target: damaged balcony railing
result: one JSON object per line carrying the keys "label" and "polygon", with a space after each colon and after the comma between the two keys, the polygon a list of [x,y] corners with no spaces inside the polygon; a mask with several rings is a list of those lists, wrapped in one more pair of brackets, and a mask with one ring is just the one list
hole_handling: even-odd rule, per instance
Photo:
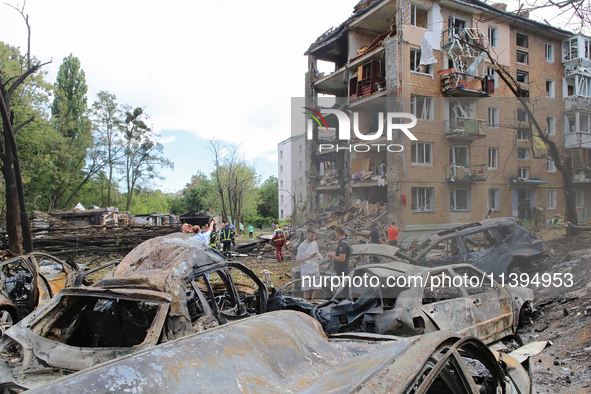
{"label": "damaged balcony railing", "polygon": [[565,103],[565,110],[578,109],[583,109],[587,110],[591,109],[591,97],[573,96],[569,96],[564,99]]}
{"label": "damaged balcony railing", "polygon": [[486,138],[486,120],[460,117],[448,120],[446,120],[446,137],[461,138],[469,139]]}
{"label": "damaged balcony railing", "polygon": [[477,182],[482,182],[486,181],[490,171],[486,169],[486,165],[482,164],[477,165],[459,164],[450,163],[445,165],[446,181],[451,182],[466,182],[470,183]]}
{"label": "damaged balcony railing", "polygon": [[468,72],[457,72],[454,67],[437,72],[441,79],[441,90],[443,94],[450,96],[487,96],[490,94],[494,93],[494,80],[488,76],[481,77],[481,76],[469,74]]}

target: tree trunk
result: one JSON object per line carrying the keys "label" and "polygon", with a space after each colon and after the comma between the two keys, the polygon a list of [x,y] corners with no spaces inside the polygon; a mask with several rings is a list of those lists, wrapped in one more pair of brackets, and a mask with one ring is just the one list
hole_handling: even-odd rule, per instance
{"label": "tree trunk", "polygon": [[109,166],[109,176],[107,194],[107,207],[110,207],[111,205],[111,190],[113,174],[113,166],[111,163]]}
{"label": "tree trunk", "polygon": [[[9,250],[16,255],[23,255],[23,250],[22,246],[23,242],[21,223],[19,212],[20,212],[15,174],[14,170],[13,151],[10,143],[5,143],[5,156],[3,166],[3,173],[5,181],[6,205],[6,229],[8,236],[9,246]],[[4,141],[8,142],[7,132],[7,127],[4,125]]]}

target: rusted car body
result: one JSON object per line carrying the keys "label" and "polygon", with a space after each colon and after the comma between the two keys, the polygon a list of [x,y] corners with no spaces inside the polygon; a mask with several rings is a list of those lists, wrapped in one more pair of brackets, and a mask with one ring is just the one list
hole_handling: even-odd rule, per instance
{"label": "rusted car body", "polygon": [[[475,267],[467,264],[460,264],[430,268],[399,262],[359,265],[349,274],[350,278],[379,278],[379,282],[373,283],[359,280],[360,285],[346,283],[337,289],[333,298],[321,303],[304,300],[295,296],[293,290],[295,282],[280,288],[270,302],[270,308],[275,310],[288,309],[306,312],[318,320],[328,334],[340,332],[364,332],[404,336],[419,335],[439,330],[448,330],[477,337],[488,344],[515,333],[521,321],[525,320],[532,309],[533,293],[530,289],[519,287],[503,287]],[[483,283],[468,282],[464,279],[453,281],[456,277],[476,278]]]}
{"label": "rusted car body", "polygon": [[74,262],[67,262],[50,255],[43,253],[35,252],[9,259],[0,262],[0,330],[2,334],[15,323],[31,312],[38,306],[42,305],[49,300],[62,289],[72,286],[80,272],[80,267]]}
{"label": "rusted car body", "polygon": [[427,335],[410,338],[364,334],[346,334],[327,339],[318,322],[306,315],[291,311],[280,311],[250,318],[171,342],[91,368],[32,391],[30,393],[102,393],[106,392],[177,393],[202,392],[240,393],[249,392],[329,393],[455,393],[529,393],[530,379],[524,369],[510,356],[494,354],[478,339],[471,337],[465,338],[448,331],[441,331]]}
{"label": "rusted car body", "polygon": [[[16,383],[27,388],[50,381],[64,374],[87,368],[100,363],[222,324],[267,311],[267,291],[264,285],[252,271],[238,263],[226,261],[221,254],[193,237],[180,233],[155,238],[143,243],[130,252],[110,275],[92,286],[67,289],[6,332],[5,336],[0,342],[0,383]],[[237,283],[239,279],[245,283]]]}
{"label": "rusted car body", "polygon": [[409,257],[415,260],[421,265],[432,267],[451,264],[466,263],[473,265],[487,273],[492,273],[498,278],[500,274],[507,274],[529,269],[532,263],[550,254],[543,242],[523,228],[517,225],[513,218],[500,218],[480,221],[438,232],[426,240],[409,253]]}

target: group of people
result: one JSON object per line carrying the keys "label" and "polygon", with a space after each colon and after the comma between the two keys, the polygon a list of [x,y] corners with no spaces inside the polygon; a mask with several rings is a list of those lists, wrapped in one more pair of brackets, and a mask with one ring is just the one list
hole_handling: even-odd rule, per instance
{"label": "group of people", "polygon": [[[320,276],[320,272],[319,263],[322,258],[319,251],[316,241],[316,230],[311,227],[307,229],[306,238],[299,246],[296,258],[296,262],[300,264],[300,269],[301,277],[308,277],[312,278]],[[327,257],[333,259],[334,263],[334,268],[337,276],[346,275],[350,273],[349,261],[351,256],[352,249],[351,244],[346,237],[345,228],[342,226],[337,226],[334,231],[336,237],[338,242],[335,252],[328,253]],[[321,280],[302,281],[303,298],[311,298],[319,298]],[[388,235],[388,245],[397,246],[398,244],[399,229],[395,226],[395,221],[391,221],[391,226],[387,229]],[[370,242],[374,244],[385,244],[381,235],[382,224],[377,224],[370,233]]]}
{"label": "group of people", "polygon": [[[305,240],[299,245],[296,258],[296,262],[300,264],[300,273],[302,278],[305,277],[313,278],[302,282],[303,297],[306,299],[312,298],[313,299],[318,298],[321,288],[321,280],[312,279],[320,277],[320,272],[319,263],[322,258],[315,240],[317,235],[315,228],[308,227]],[[334,231],[336,236],[339,241],[335,252],[328,253],[327,257],[334,259],[334,267],[337,276],[348,275],[350,271],[349,262],[352,250],[350,242],[346,237],[344,226],[337,226]]]}
{"label": "group of people", "polygon": [[182,233],[184,233],[193,236],[202,241],[208,244],[211,234],[215,232],[215,224],[212,219],[209,223],[203,226],[193,225],[186,223],[182,224],[181,229]]}
{"label": "group of people", "polygon": [[182,233],[190,235],[209,245],[214,248],[218,248],[220,242],[223,247],[222,253],[226,258],[231,257],[231,246],[235,244],[235,226],[228,221],[224,223],[224,227],[219,232],[219,236],[216,230],[216,225],[212,219],[209,224],[204,225],[203,227],[196,225],[193,226],[187,223],[182,224],[181,229]]}
{"label": "group of people", "polygon": [[[209,225],[203,227],[190,225],[186,223],[182,225],[182,232],[192,235],[216,248],[219,240],[223,246],[223,255],[231,258],[231,246],[235,244],[235,227],[228,221],[224,223],[224,227],[219,231],[219,239],[215,229],[215,225],[212,220]],[[320,270],[319,263],[322,258],[316,242],[316,231],[313,227],[309,227],[306,232],[306,238],[298,247],[296,263],[300,264],[300,272],[302,277],[308,277],[312,278],[320,276]],[[346,275],[350,273],[349,261],[351,256],[352,248],[343,226],[337,226],[334,231],[338,244],[335,252],[328,253],[327,257],[333,259],[336,276]],[[284,260],[283,247],[287,241],[284,231],[279,226],[273,223],[273,235],[270,243],[275,247],[278,263]],[[319,298],[321,280],[312,281],[302,282],[303,298]],[[399,229],[395,225],[395,220],[387,230],[387,245],[398,246]],[[382,225],[377,223],[370,233],[370,244],[386,244],[382,239]],[[254,229],[251,224],[248,229],[250,238],[253,239]],[[258,225],[262,235],[262,225]]]}
{"label": "group of people", "polygon": [[[391,221],[391,225],[387,230],[387,245],[394,246],[398,246],[399,229],[395,225],[395,221]],[[382,239],[382,224],[377,223],[371,231],[370,234],[370,243],[375,244],[386,244]]]}

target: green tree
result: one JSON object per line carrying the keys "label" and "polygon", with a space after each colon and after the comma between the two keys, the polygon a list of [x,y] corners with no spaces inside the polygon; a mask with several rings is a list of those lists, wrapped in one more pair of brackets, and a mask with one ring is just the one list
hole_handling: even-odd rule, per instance
{"label": "green tree", "polygon": [[213,182],[207,175],[198,170],[197,174],[193,175],[190,182],[183,192],[185,211],[195,211],[206,210],[210,208],[219,209],[220,207],[218,200],[215,186]]}
{"label": "green tree", "polygon": [[259,190],[259,201],[257,205],[257,212],[260,216],[265,217],[278,217],[278,178],[274,176],[269,176],[261,186]]}
{"label": "green tree", "polygon": [[[58,168],[52,200],[53,206],[58,208],[68,205],[86,182],[104,166],[101,149],[93,140],[91,132],[91,124],[87,114],[87,88],[84,71],[81,69],[79,60],[71,54],[63,60],[59,69],[54,89],[54,99],[52,107],[52,113],[55,129],[69,142],[69,148],[62,151],[56,163]],[[65,203],[62,202],[65,195],[69,195]],[[86,172],[82,170],[86,167]]]}
{"label": "green tree", "polygon": [[167,167],[173,168],[173,163],[162,155],[163,147],[161,143],[155,141],[156,136],[143,120],[147,118],[142,108],[138,107],[131,111],[131,107],[126,107],[124,129],[122,140],[123,152],[124,156],[123,161],[123,179],[127,185],[126,207],[126,211],[130,210],[134,194],[134,190],[139,183],[146,182],[148,183],[154,179],[159,178],[158,168]]}
{"label": "green tree", "polygon": [[105,91],[101,91],[97,94],[98,100],[93,103],[92,109],[94,128],[97,134],[95,138],[102,148],[104,152],[107,170],[107,178],[106,182],[107,194],[107,206],[111,206],[111,192],[113,185],[114,170],[121,160],[122,147],[121,142],[121,129],[122,125],[121,116],[121,111],[116,101],[116,96]]}
{"label": "green tree", "polygon": [[209,148],[214,157],[214,170],[212,174],[212,180],[216,191],[222,206],[222,213],[225,218],[231,217],[234,222],[238,223],[242,222],[243,217],[249,204],[252,200],[254,196],[253,190],[255,189],[259,179],[256,168],[248,164],[239,154],[240,145],[234,146],[230,145],[226,146],[219,141],[214,139],[209,141],[210,145]]}
{"label": "green tree", "polygon": [[[48,85],[43,81],[43,75],[38,72],[44,64],[31,57],[29,47],[26,54],[22,55],[18,49],[0,42],[0,105],[2,125],[2,137],[0,141],[0,170],[4,178],[5,192],[6,225],[10,250],[16,254],[23,254],[23,232],[25,236],[25,249],[32,249],[28,224],[28,219],[24,196],[20,163],[16,146],[15,138],[22,129],[31,125],[42,111],[38,105],[47,98]],[[25,20],[28,28],[28,16],[24,16],[24,9],[17,9]],[[21,223],[21,215],[25,219]]]}

